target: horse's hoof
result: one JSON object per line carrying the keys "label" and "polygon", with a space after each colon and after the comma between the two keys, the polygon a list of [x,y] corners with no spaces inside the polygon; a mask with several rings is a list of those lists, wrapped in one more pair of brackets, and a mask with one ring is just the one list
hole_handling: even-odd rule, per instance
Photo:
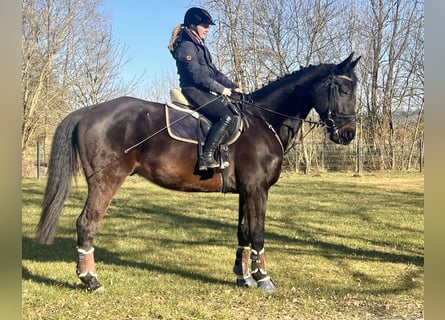
{"label": "horse's hoof", "polygon": [[241,279],[237,278],[236,283],[237,286],[240,287],[257,287],[257,282],[252,278],[254,277],[250,276],[249,277]]}
{"label": "horse's hoof", "polygon": [[96,283],[88,285],[86,289],[88,293],[89,292],[100,292],[105,291],[105,288],[100,283],[96,281]]}
{"label": "horse's hoof", "polygon": [[97,292],[104,291],[105,289],[98,281],[95,275],[91,274],[89,271],[88,273],[79,277],[82,282],[85,286],[87,292]]}
{"label": "horse's hoof", "polygon": [[270,277],[266,277],[266,278],[257,281],[257,283],[258,287],[265,293],[271,293],[275,291],[276,291],[277,288],[273,281]]}

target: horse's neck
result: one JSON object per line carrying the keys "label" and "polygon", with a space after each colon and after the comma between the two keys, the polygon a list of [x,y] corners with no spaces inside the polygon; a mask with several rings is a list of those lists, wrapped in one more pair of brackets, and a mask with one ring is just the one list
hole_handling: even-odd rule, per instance
{"label": "horse's neck", "polygon": [[285,150],[291,145],[293,140],[301,128],[302,122],[307,116],[311,108],[310,107],[306,107],[302,104],[296,104],[292,106],[285,105],[285,100],[279,102],[266,99],[257,102],[269,110],[263,110],[261,118],[273,127]]}
{"label": "horse's neck", "polygon": [[[308,115],[313,106],[308,94],[320,79],[327,76],[332,69],[332,65],[320,65],[318,66],[311,66],[281,79],[279,84],[274,82],[275,90],[268,86],[256,92],[253,97],[257,103],[267,108],[272,110],[272,112],[266,111],[262,111],[262,115],[265,120],[274,127],[284,147],[289,147],[301,127],[303,121]],[[294,91],[297,86],[302,89],[300,95]],[[295,95],[297,97],[291,100],[291,95]]]}

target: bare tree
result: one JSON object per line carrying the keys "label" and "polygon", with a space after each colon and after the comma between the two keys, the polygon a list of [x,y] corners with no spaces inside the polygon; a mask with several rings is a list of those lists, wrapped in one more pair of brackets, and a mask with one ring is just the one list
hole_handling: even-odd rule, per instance
{"label": "bare tree", "polygon": [[174,73],[166,71],[166,73],[154,78],[149,84],[145,92],[145,98],[148,100],[163,103],[170,100],[170,89],[178,86],[178,77],[176,73]]}
{"label": "bare tree", "polygon": [[[41,136],[50,122],[49,114],[58,115],[66,106],[59,97],[66,91],[54,70],[60,67],[61,61],[59,53],[62,49],[69,33],[68,25],[75,18],[71,11],[55,6],[56,1],[25,0],[22,4],[23,32],[22,51],[23,60],[22,71],[22,100],[23,112],[22,135],[22,150],[25,150],[30,140],[37,136]],[[53,104],[58,106],[51,113],[49,107]]]}
{"label": "bare tree", "polygon": [[95,103],[108,98],[112,95],[127,91],[129,86],[119,82],[119,69],[125,63],[124,56],[125,50],[120,48],[112,39],[110,26],[107,17],[101,10],[103,0],[22,0],[23,37],[22,46],[23,63],[22,68],[22,89],[23,113],[22,136],[22,150],[25,151],[29,144],[38,139],[44,139],[49,135],[56,125],[66,113],[77,107]]}
{"label": "bare tree", "polygon": [[79,106],[87,106],[108,100],[112,97],[125,94],[130,91],[138,79],[134,79],[130,84],[123,83],[120,77],[120,73],[122,66],[129,62],[126,58],[126,48],[119,46],[112,37],[112,30],[105,13],[100,10],[101,0],[89,0],[94,2],[79,9],[83,12],[83,22],[72,26],[71,52],[70,59],[66,65],[66,70],[69,70],[66,81],[73,96],[72,100]]}
{"label": "bare tree", "polygon": [[423,20],[423,2],[415,0],[411,1],[403,1],[399,0],[390,2],[379,0],[372,0],[369,10],[363,11],[369,14],[361,17],[362,21],[361,27],[360,48],[365,55],[363,71],[361,75],[363,90],[364,122],[368,133],[367,139],[375,143],[378,156],[379,169],[396,169],[395,143],[405,139],[407,131],[403,127],[402,115],[412,114],[413,102],[419,107],[418,111],[423,112],[423,74],[419,73],[419,69],[423,69]]}
{"label": "bare tree", "polygon": [[[353,51],[364,58],[357,69],[360,81],[358,93],[357,112],[361,120],[359,124],[359,138],[374,145],[375,167],[381,169],[393,169],[410,166],[414,146],[423,134],[423,0],[397,0],[389,2],[382,0],[291,0],[287,1],[279,0],[202,0],[201,5],[209,9],[216,18],[218,30],[209,43],[216,50],[219,66],[241,80],[247,91],[256,89],[267,82],[295,70],[299,67],[322,62],[338,61]],[[305,139],[322,140],[323,134],[311,135]],[[400,142],[406,143],[408,147],[399,147]],[[311,154],[311,149],[300,154]],[[304,147],[309,148],[310,144],[304,143]]]}
{"label": "bare tree", "polygon": [[[217,65],[248,92],[257,89],[269,81],[306,66],[323,62],[337,62],[354,51],[363,57],[357,69],[360,81],[358,90],[357,113],[361,120],[359,137],[372,148],[371,161],[377,169],[391,169],[410,168],[416,144],[423,137],[424,91],[423,58],[424,54],[423,41],[423,0],[370,0],[203,0],[198,2],[210,12],[217,24],[215,31],[206,39]],[[32,141],[51,134],[51,129],[69,111],[76,107],[92,104],[129,91],[130,84],[124,84],[119,79],[120,68],[125,62],[125,49],[113,40],[107,16],[101,9],[102,0],[22,0],[23,30],[23,67],[22,71],[23,105],[22,150]],[[157,89],[147,88],[151,98],[156,95],[160,101],[167,99],[167,91],[158,96],[159,87],[172,87],[176,82],[168,75],[153,82]],[[310,142],[322,141],[324,136],[320,129],[305,137],[304,148],[310,148]],[[306,166],[310,166],[314,150],[307,149],[300,154],[305,155]]]}

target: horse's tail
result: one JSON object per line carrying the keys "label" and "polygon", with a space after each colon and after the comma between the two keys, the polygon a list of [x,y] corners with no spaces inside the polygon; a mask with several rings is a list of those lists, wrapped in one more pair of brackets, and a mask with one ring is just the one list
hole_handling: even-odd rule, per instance
{"label": "horse's tail", "polygon": [[48,177],[42,207],[40,219],[37,228],[36,241],[43,244],[52,244],[64,202],[69,194],[73,177],[79,170],[75,132],[79,122],[87,108],[83,108],[69,114],[58,126],[52,141],[51,151],[48,166]]}

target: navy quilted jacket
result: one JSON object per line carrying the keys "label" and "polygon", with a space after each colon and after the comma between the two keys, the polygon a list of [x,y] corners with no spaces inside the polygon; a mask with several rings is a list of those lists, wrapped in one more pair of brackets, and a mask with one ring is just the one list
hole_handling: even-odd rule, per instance
{"label": "navy quilted jacket", "polygon": [[216,68],[212,61],[210,53],[207,47],[194,39],[189,30],[184,28],[180,32],[175,48],[172,54],[176,61],[177,68],[180,79],[180,88],[193,87],[206,91],[212,91],[221,94],[226,87],[233,89],[239,87],[226,76]]}

